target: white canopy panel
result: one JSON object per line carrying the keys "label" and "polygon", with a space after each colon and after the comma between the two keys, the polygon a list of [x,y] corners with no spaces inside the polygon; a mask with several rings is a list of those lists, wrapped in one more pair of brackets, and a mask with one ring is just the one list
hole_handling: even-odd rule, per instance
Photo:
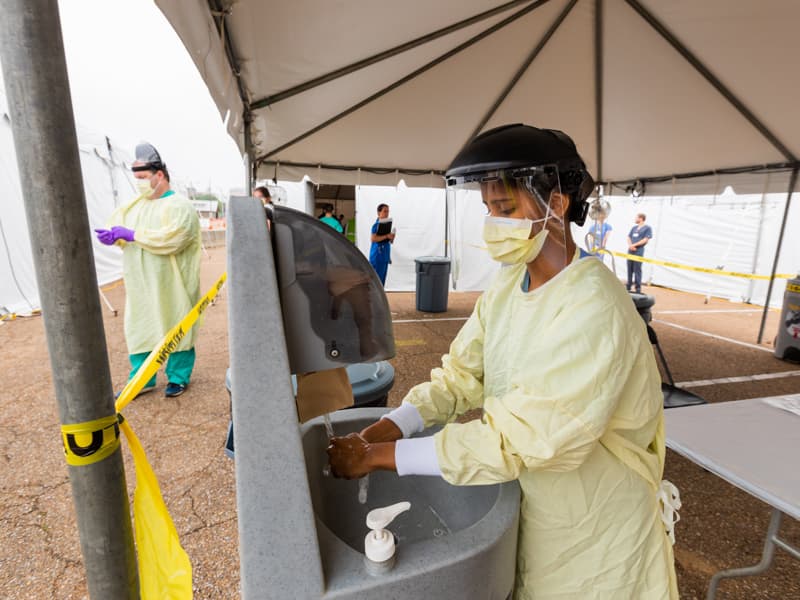
{"label": "white canopy panel", "polygon": [[798,84],[791,76],[793,57],[800,55],[800,39],[792,29],[800,19],[800,4],[791,0],[675,0],[667,3],[654,0],[457,0],[427,1],[354,0],[346,3],[266,0],[155,0],[187,47],[238,144],[246,148],[242,124],[251,110],[252,140],[262,176],[286,179],[299,179],[306,172],[319,182],[394,185],[400,177],[413,186],[435,186],[458,149],[477,131],[512,121],[562,129],[573,137],[591,172],[604,182],[780,163],[795,163],[800,150],[800,124],[794,116]]}

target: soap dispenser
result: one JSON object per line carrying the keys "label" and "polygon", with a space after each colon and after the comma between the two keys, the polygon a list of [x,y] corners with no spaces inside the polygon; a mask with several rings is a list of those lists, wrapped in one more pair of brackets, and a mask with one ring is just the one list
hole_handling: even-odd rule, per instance
{"label": "soap dispenser", "polygon": [[375,575],[387,572],[394,566],[396,545],[393,533],[385,528],[400,514],[410,509],[411,503],[404,501],[382,508],[375,509],[367,513],[366,524],[371,531],[365,536],[365,552],[366,558],[365,563],[369,573]]}

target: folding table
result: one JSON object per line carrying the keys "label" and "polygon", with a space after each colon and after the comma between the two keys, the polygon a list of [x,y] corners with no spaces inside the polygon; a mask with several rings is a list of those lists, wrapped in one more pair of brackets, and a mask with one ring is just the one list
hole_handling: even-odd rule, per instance
{"label": "folding table", "polygon": [[800,561],[800,550],[778,537],[781,518],[786,515],[800,521],[800,468],[796,465],[800,455],[800,415],[771,405],[764,400],[786,400],[800,405],[799,395],[754,399],[675,408],[665,411],[667,446],[678,453],[771,506],[772,513],[760,562],[750,567],[720,571],[711,578],[706,600],[713,600],[720,579],[761,574],[771,566],[776,546]]}

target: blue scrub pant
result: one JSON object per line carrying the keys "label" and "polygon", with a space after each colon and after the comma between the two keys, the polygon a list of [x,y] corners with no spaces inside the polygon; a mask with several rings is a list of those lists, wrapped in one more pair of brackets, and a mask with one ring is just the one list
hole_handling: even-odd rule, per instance
{"label": "blue scrub pant", "polygon": [[371,264],[378,275],[381,281],[382,285],[385,285],[386,276],[387,276],[389,262],[371,262]]}
{"label": "blue scrub pant", "polygon": [[[167,376],[168,382],[183,385],[188,385],[195,361],[195,348],[185,351],[173,352],[168,358],[165,371]],[[131,363],[132,367],[129,377],[131,380],[151,353],[148,352],[129,355],[129,359]],[[151,387],[156,385],[156,374],[147,382],[144,387]]]}
{"label": "blue scrub pant", "polygon": [[632,283],[634,286],[634,291],[640,294],[641,290],[642,268],[642,262],[627,260],[627,279],[626,290],[631,291]]}

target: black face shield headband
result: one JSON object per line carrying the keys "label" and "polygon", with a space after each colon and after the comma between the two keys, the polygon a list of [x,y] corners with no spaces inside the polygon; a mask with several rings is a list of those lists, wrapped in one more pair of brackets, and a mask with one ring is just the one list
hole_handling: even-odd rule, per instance
{"label": "black face shield headband", "polygon": [[160,163],[149,163],[144,165],[134,166],[131,169],[134,173],[147,171],[155,173],[159,170],[164,170],[164,165]]}

